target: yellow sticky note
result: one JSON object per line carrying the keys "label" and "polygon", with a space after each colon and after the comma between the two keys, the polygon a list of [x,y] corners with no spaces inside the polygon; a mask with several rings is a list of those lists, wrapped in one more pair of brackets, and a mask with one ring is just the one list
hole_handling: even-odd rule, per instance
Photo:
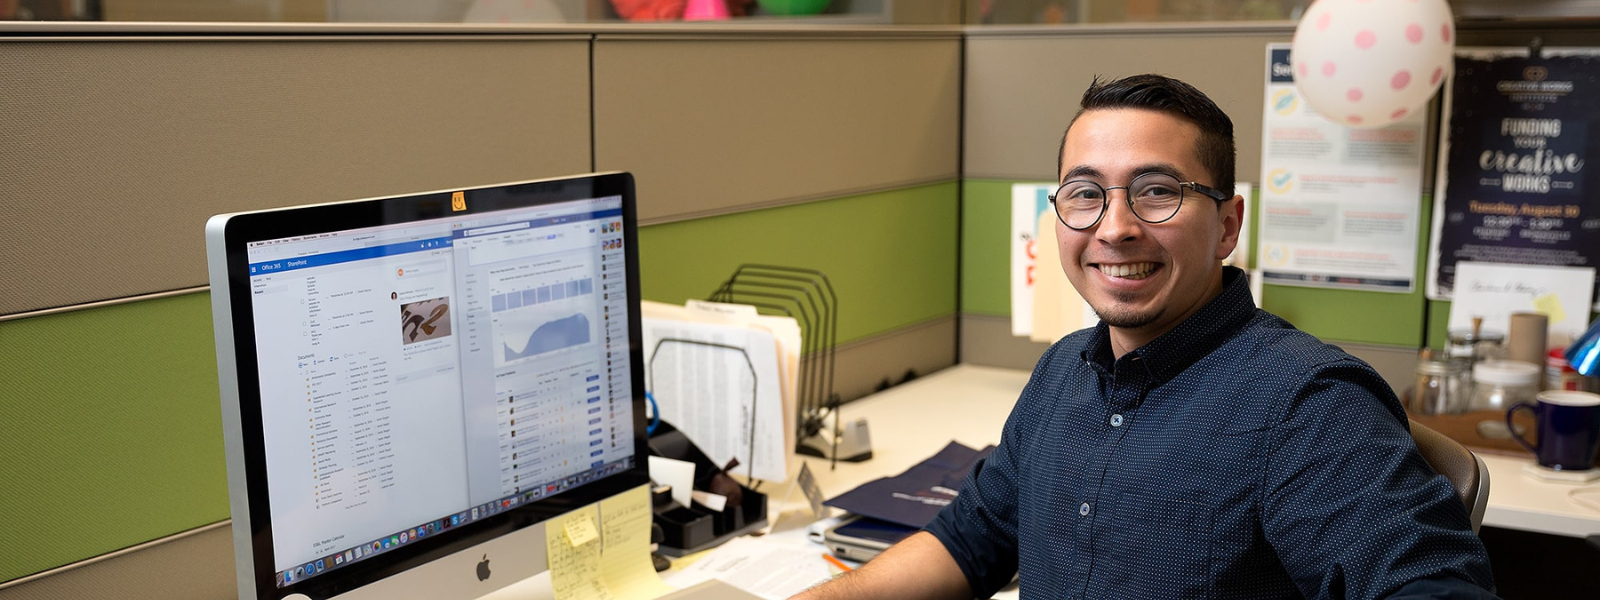
{"label": "yellow sticky note", "polygon": [[588,518],[568,519],[565,524],[565,529],[569,542],[574,548],[598,539],[599,534],[592,520]]}
{"label": "yellow sticky note", "polygon": [[674,591],[672,587],[663,582],[654,569],[650,554],[650,527],[653,516],[648,486],[641,486],[600,502],[600,512],[603,532],[600,570],[608,588],[618,600],[649,600]]}
{"label": "yellow sticky note", "polygon": [[1541,296],[1534,298],[1532,302],[1535,310],[1546,315],[1549,323],[1553,324],[1562,322],[1567,318],[1557,295],[1553,293],[1548,293]]}

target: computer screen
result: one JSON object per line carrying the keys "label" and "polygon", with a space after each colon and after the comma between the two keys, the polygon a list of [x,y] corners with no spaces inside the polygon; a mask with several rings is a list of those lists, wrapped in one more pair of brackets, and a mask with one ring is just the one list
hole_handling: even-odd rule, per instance
{"label": "computer screen", "polygon": [[543,570],[542,520],[646,482],[633,188],[630,175],[615,173],[215,216],[206,227],[241,598],[361,597],[381,591],[430,589],[429,597],[474,597]]}

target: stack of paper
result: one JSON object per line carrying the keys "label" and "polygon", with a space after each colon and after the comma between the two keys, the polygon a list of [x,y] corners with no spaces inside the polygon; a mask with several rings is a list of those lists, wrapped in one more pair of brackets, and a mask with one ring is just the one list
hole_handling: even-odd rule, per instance
{"label": "stack of paper", "polygon": [[785,481],[795,445],[798,376],[801,347],[801,328],[794,318],[760,315],[752,306],[693,301],[681,306],[645,301],[642,306],[646,384],[655,399],[660,416],[681,431],[719,465],[736,458],[741,465],[735,472],[774,482]]}

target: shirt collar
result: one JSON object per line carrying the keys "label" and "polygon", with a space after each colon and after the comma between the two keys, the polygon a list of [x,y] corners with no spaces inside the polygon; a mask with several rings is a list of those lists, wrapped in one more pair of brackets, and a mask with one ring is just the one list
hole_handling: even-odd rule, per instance
{"label": "shirt collar", "polygon": [[[1254,317],[1256,309],[1252,298],[1247,275],[1237,267],[1225,266],[1222,273],[1223,290],[1187,319],[1149,343],[1133,351],[1149,369],[1156,386],[1169,380],[1212,351]],[[1097,324],[1082,354],[1082,359],[1102,373],[1111,372],[1114,362],[1107,325],[1102,322]]]}

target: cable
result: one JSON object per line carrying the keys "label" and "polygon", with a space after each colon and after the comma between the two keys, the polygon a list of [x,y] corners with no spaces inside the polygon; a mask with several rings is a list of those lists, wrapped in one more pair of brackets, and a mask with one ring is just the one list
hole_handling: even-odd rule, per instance
{"label": "cable", "polygon": [[646,430],[647,436],[653,435],[660,423],[659,407],[651,392],[646,391],[646,397],[648,401],[651,415],[651,420]]}

